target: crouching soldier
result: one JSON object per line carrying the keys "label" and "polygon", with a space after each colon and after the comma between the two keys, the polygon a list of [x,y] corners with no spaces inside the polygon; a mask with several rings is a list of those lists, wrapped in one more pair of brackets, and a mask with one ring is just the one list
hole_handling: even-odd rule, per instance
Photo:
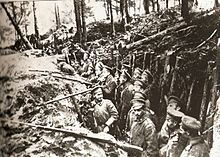
{"label": "crouching soldier", "polygon": [[[158,157],[158,147],[156,131],[154,123],[153,123],[149,117],[144,114],[146,114],[145,109],[146,105],[145,100],[139,100],[141,99],[134,100],[133,98],[133,104],[132,109],[134,113],[134,121],[132,124],[130,132],[130,140],[131,144],[139,146],[143,148],[143,151],[141,155],[143,157]],[[135,154],[130,154],[130,156],[138,156]]]}
{"label": "crouching soldier", "polygon": [[94,100],[91,102],[93,107],[94,107],[93,115],[95,123],[96,128],[96,132],[104,132],[112,134],[116,133],[114,131],[113,123],[118,119],[118,112],[116,108],[113,103],[109,100],[107,99],[103,99],[103,92],[101,87],[96,87],[92,92]]}
{"label": "crouching soldier", "polygon": [[188,144],[183,151],[180,156],[181,157],[209,157],[209,149],[207,144],[204,140],[199,134],[199,130],[201,129],[201,124],[199,121],[192,117],[188,116],[184,116],[182,119],[182,122],[180,128],[184,136],[187,136],[189,139]]}

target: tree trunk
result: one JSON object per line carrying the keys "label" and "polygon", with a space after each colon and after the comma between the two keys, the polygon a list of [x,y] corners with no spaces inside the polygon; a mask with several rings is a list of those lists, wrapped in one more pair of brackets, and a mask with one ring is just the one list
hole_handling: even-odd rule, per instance
{"label": "tree trunk", "polygon": [[36,10],[35,1],[33,1],[33,9],[34,23],[35,35],[37,38],[38,41],[40,37],[39,33],[39,29],[37,23]]}
{"label": "tree trunk", "polygon": [[19,26],[14,22],[12,17],[7,9],[7,8],[4,3],[1,3],[2,6],[11,22],[17,32],[21,39],[24,43],[27,49],[33,49],[32,45],[30,43],[26,37],[27,36],[24,36]]}
{"label": "tree trunk", "polygon": [[179,66],[180,57],[177,56],[176,59],[174,70],[171,83],[170,88],[170,93],[171,95],[175,93],[174,86],[176,81],[177,75],[178,66]]}
{"label": "tree trunk", "polygon": [[129,14],[128,7],[128,0],[125,0],[125,12],[126,18],[126,22],[129,23],[131,22],[131,18]]}
{"label": "tree trunk", "polygon": [[125,3],[124,5],[125,0],[120,0],[120,6],[121,20],[121,25],[123,29],[124,33],[126,31],[125,24],[125,20],[124,13]]}
{"label": "tree trunk", "polygon": [[80,9],[79,0],[74,0],[74,4],[75,10],[74,9],[75,13],[76,24],[77,30],[76,35],[79,39],[79,42],[82,43],[82,29],[81,22],[80,13]]}
{"label": "tree trunk", "polygon": [[57,6],[57,17],[58,27],[59,29],[61,24],[59,11],[59,6]]}
{"label": "tree trunk", "polygon": [[[207,98],[208,94],[207,92],[208,92],[209,76],[206,76],[205,82],[204,84],[203,93],[201,105],[200,112],[200,118],[202,126],[201,129],[203,131],[205,124],[207,110],[208,104]],[[208,64],[207,70],[207,74],[209,74],[211,70],[210,64]]]}
{"label": "tree trunk", "polygon": [[195,88],[196,79],[194,79],[190,87],[190,91],[188,97],[187,105],[186,106],[186,113],[189,113],[190,112],[190,108],[192,97],[194,86]]}
{"label": "tree trunk", "polygon": [[219,3],[218,0],[215,0],[215,4],[214,7],[219,7]]}
{"label": "tree trunk", "polygon": [[166,6],[167,10],[169,6],[168,2],[169,4],[169,0],[166,0]]}
{"label": "tree trunk", "polygon": [[190,19],[189,18],[189,13],[188,0],[182,0],[181,13],[181,15],[187,23],[188,23]]}
{"label": "tree trunk", "polygon": [[115,35],[115,31],[114,22],[113,15],[112,4],[112,0],[108,0],[110,9],[111,25],[111,33],[114,37]]}
{"label": "tree trunk", "polygon": [[82,33],[82,43],[81,43],[84,49],[86,49],[87,35],[86,27],[85,14],[85,0],[81,0],[81,13],[82,17],[81,15],[82,19],[82,28],[83,32]]}
{"label": "tree trunk", "polygon": [[145,10],[145,14],[149,14],[149,0],[143,0],[144,10]]}
{"label": "tree trunk", "polygon": [[161,11],[160,10],[160,7],[159,0],[156,0],[157,8],[157,12]]}

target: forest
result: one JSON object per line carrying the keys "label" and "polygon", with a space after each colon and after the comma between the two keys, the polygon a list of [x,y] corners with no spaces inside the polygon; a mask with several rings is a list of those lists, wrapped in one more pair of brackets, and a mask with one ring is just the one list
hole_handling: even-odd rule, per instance
{"label": "forest", "polygon": [[[207,141],[210,151],[210,157],[216,157],[220,153],[219,149],[220,137],[219,129],[220,123],[220,101],[219,97],[220,71],[220,12],[218,0],[201,1],[197,0],[66,0],[62,2],[56,1],[47,2],[50,9],[44,10],[40,6],[46,4],[41,1],[19,1],[1,2],[0,9],[0,14],[4,15],[0,22],[0,37],[1,41],[0,54],[0,82],[1,86],[0,95],[0,156],[19,156],[23,157],[34,156],[126,156],[133,151],[140,149],[129,143],[124,135],[125,128],[120,129],[120,135],[114,136],[102,132],[97,134],[93,132],[93,123],[91,123],[90,104],[93,97],[91,92],[98,83],[94,81],[96,76],[96,65],[100,62],[110,68],[117,87],[112,103],[118,104],[120,100],[120,76],[123,72],[123,66],[128,64],[128,72],[131,76],[136,68],[149,71],[152,78],[146,96],[150,103],[149,109],[154,112],[157,119],[156,129],[158,133],[166,119],[169,97],[174,95],[180,99],[183,113],[196,119],[201,123],[201,136]],[[201,8],[202,3],[211,5],[208,9]],[[43,22],[43,16],[51,19],[49,23]],[[93,72],[89,73],[90,65]],[[88,65],[86,71],[84,65]]]}

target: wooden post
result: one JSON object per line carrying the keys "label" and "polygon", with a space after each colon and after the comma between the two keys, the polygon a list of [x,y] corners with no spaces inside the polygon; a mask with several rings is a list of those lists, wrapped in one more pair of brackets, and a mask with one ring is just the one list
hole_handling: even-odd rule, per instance
{"label": "wooden post", "polygon": [[146,68],[146,64],[147,52],[145,52],[144,55],[143,64],[143,68],[141,69],[145,70]]}
{"label": "wooden post", "polygon": [[167,81],[167,67],[169,63],[170,56],[166,53],[165,61],[164,68],[164,72],[162,81],[161,86],[161,90],[160,103],[161,103],[164,97],[164,86]]}
{"label": "wooden post", "polygon": [[188,97],[188,99],[186,107],[186,113],[189,113],[190,109],[190,106],[192,98],[193,90],[195,86],[196,80],[197,79],[193,79],[192,83],[190,87],[190,91]]}
{"label": "wooden post", "polygon": [[177,56],[176,59],[174,70],[171,82],[170,89],[170,93],[173,94],[174,92],[174,86],[176,81],[177,75],[177,71],[179,64],[179,62],[181,58]]}
{"label": "wooden post", "polygon": [[202,126],[201,128],[202,132],[205,126],[205,124],[207,109],[208,105],[207,98],[208,94],[207,96],[208,92],[207,94],[208,90],[209,76],[209,74],[211,70],[210,62],[209,64],[208,62],[207,72],[205,81],[203,90],[203,94],[201,106],[200,115],[201,124]]}

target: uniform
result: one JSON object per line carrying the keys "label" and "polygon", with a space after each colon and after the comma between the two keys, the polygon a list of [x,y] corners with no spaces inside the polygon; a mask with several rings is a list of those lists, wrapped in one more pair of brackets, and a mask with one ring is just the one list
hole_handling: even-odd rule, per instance
{"label": "uniform", "polygon": [[[114,119],[114,121],[118,119],[118,112],[116,108],[113,103],[109,100],[105,99],[104,98],[100,104],[95,104],[94,109],[93,115],[95,120],[95,122],[97,126],[97,131],[100,132],[104,129],[106,123],[110,118],[113,119]],[[93,104],[96,102],[92,102]]]}
{"label": "uniform", "polygon": [[137,122],[134,122],[131,127],[131,144],[142,147],[144,151],[143,152],[141,155],[143,157],[158,157],[158,146],[157,142],[156,131],[155,127],[153,123],[149,118],[145,117],[145,118]]}

